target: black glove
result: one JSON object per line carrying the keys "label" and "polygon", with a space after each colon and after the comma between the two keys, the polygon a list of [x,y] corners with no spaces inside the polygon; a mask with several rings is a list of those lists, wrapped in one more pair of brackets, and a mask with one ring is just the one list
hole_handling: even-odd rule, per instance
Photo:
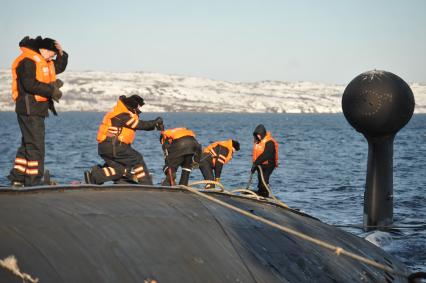
{"label": "black glove", "polygon": [[55,87],[59,88],[58,89],[62,87],[64,84],[62,80],[58,79],[55,79],[57,80],[53,83]]}
{"label": "black glove", "polygon": [[254,163],[251,168],[251,171],[252,175],[257,169],[257,167]]}
{"label": "black glove", "polygon": [[59,89],[59,88],[54,85],[54,87],[52,95],[52,99],[57,102],[59,102],[59,100],[62,96],[62,92]]}
{"label": "black glove", "polygon": [[155,120],[155,128],[160,131],[163,131],[164,129],[163,119],[161,117],[157,117]]}
{"label": "black glove", "polygon": [[63,86],[64,82],[59,79],[56,79],[56,81],[52,83],[53,87],[52,98],[54,101],[59,102],[59,100],[62,96],[62,92],[59,89]]}

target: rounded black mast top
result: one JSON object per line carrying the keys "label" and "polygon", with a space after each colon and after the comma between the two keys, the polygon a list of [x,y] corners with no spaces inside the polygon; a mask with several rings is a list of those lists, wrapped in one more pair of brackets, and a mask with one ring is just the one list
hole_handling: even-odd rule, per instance
{"label": "rounded black mast top", "polygon": [[351,81],[345,89],[342,98],[342,109],[347,120],[357,131],[362,133],[368,141],[369,147],[367,171],[364,199],[364,229],[369,230],[377,228],[384,229],[393,223],[393,141],[397,132],[406,125],[413,115],[415,102],[413,93],[407,83],[395,74],[384,71],[374,70],[360,74]]}
{"label": "rounded black mast top", "polygon": [[377,70],[373,70],[361,74],[356,77],[349,83],[344,92],[342,100],[343,113],[348,121],[357,131],[362,133],[367,137],[377,137],[396,134],[400,129],[406,125],[413,115],[414,109],[414,95],[407,83],[398,76],[389,72]]}

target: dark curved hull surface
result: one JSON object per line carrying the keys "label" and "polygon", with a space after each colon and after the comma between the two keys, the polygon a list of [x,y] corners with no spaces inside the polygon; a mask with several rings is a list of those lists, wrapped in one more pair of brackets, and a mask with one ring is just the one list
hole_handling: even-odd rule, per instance
{"label": "dark curved hull surface", "polygon": [[[20,269],[43,282],[142,282],[149,278],[163,282],[406,282],[404,279],[334,253],[285,233],[211,202],[184,190],[137,186],[113,186],[93,187],[71,187],[39,188],[26,191],[0,190],[0,260],[12,254],[17,258]],[[400,272],[407,272],[406,267],[377,247],[362,239],[305,215],[270,204],[239,197],[213,193],[214,197],[265,218],[389,266]],[[0,268],[0,282],[21,282],[23,280]]]}

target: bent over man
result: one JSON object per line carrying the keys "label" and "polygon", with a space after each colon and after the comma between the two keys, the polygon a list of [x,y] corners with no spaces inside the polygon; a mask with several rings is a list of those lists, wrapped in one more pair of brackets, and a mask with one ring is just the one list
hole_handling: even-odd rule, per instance
{"label": "bent over man", "polygon": [[273,171],[278,165],[278,144],[268,131],[266,131],[264,125],[260,124],[255,129],[253,133],[254,138],[253,153],[253,158],[252,156],[253,163],[251,171],[253,174],[257,169],[258,173],[258,189],[257,194],[264,197],[269,197],[269,178]]}
{"label": "bent over man", "polygon": [[62,95],[59,89],[63,85],[62,81],[56,79],[56,74],[62,73],[66,68],[68,60],[68,56],[59,43],[52,39],[39,37],[32,39],[27,36],[20,41],[19,45],[22,52],[14,61],[12,67],[12,97],[16,104],[15,109],[22,136],[20,148],[18,148],[13,168],[8,177],[13,186],[32,186],[42,184],[42,179],[44,172],[45,142],[45,119],[48,115],[48,108],[56,115],[54,107],[53,100],[58,102]]}
{"label": "bent over man", "polygon": [[[205,180],[215,180],[216,182],[220,182],[221,173],[224,165],[228,163],[232,159],[234,151],[240,151],[240,146],[239,142],[235,140],[229,139],[230,140],[214,142],[205,148],[201,157],[201,160],[199,164],[199,168]],[[207,184],[205,188],[207,189],[215,187],[212,184]]]}
{"label": "bent over man", "polygon": [[135,130],[142,130],[149,131],[162,128],[163,121],[161,117],[148,121],[139,120],[140,108],[145,104],[143,99],[137,95],[133,95],[129,97],[120,96],[117,103],[113,109],[105,115],[99,128],[97,137],[98,145],[98,154],[104,159],[105,163],[102,167],[98,165],[91,168],[91,170],[84,173],[86,183],[102,184],[108,181],[121,182],[132,182],[142,184],[152,185],[152,180],[148,169],[141,154],[130,146],[135,138]]}
{"label": "bent over man", "polygon": [[162,131],[161,133],[160,140],[165,157],[165,165],[163,170],[166,175],[166,178],[161,185],[175,185],[175,178],[178,167],[182,167],[181,177],[179,183],[182,185],[188,185],[189,178],[192,168],[193,159],[198,163],[201,153],[201,146],[195,138],[195,133],[187,128],[175,128]]}

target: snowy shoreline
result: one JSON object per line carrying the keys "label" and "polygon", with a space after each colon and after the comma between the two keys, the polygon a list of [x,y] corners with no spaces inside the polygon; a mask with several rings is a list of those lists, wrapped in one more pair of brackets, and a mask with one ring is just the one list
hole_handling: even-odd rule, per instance
{"label": "snowy shoreline", "polygon": [[[168,112],[251,113],[341,113],[341,96],[345,85],[305,82],[261,81],[257,82],[232,82],[220,81],[202,78],[139,72],[125,73],[120,73],[89,71],[80,72],[68,71],[58,76],[65,84],[62,90],[64,95],[57,107],[58,111],[79,111],[102,112],[109,110],[120,95],[140,94],[146,101],[144,108],[145,112]],[[10,95],[11,75],[10,70],[2,69],[0,73],[0,110],[5,111],[14,111],[14,104],[11,100]],[[415,113],[426,113],[426,83],[411,83],[410,86],[414,92],[416,103]]]}

